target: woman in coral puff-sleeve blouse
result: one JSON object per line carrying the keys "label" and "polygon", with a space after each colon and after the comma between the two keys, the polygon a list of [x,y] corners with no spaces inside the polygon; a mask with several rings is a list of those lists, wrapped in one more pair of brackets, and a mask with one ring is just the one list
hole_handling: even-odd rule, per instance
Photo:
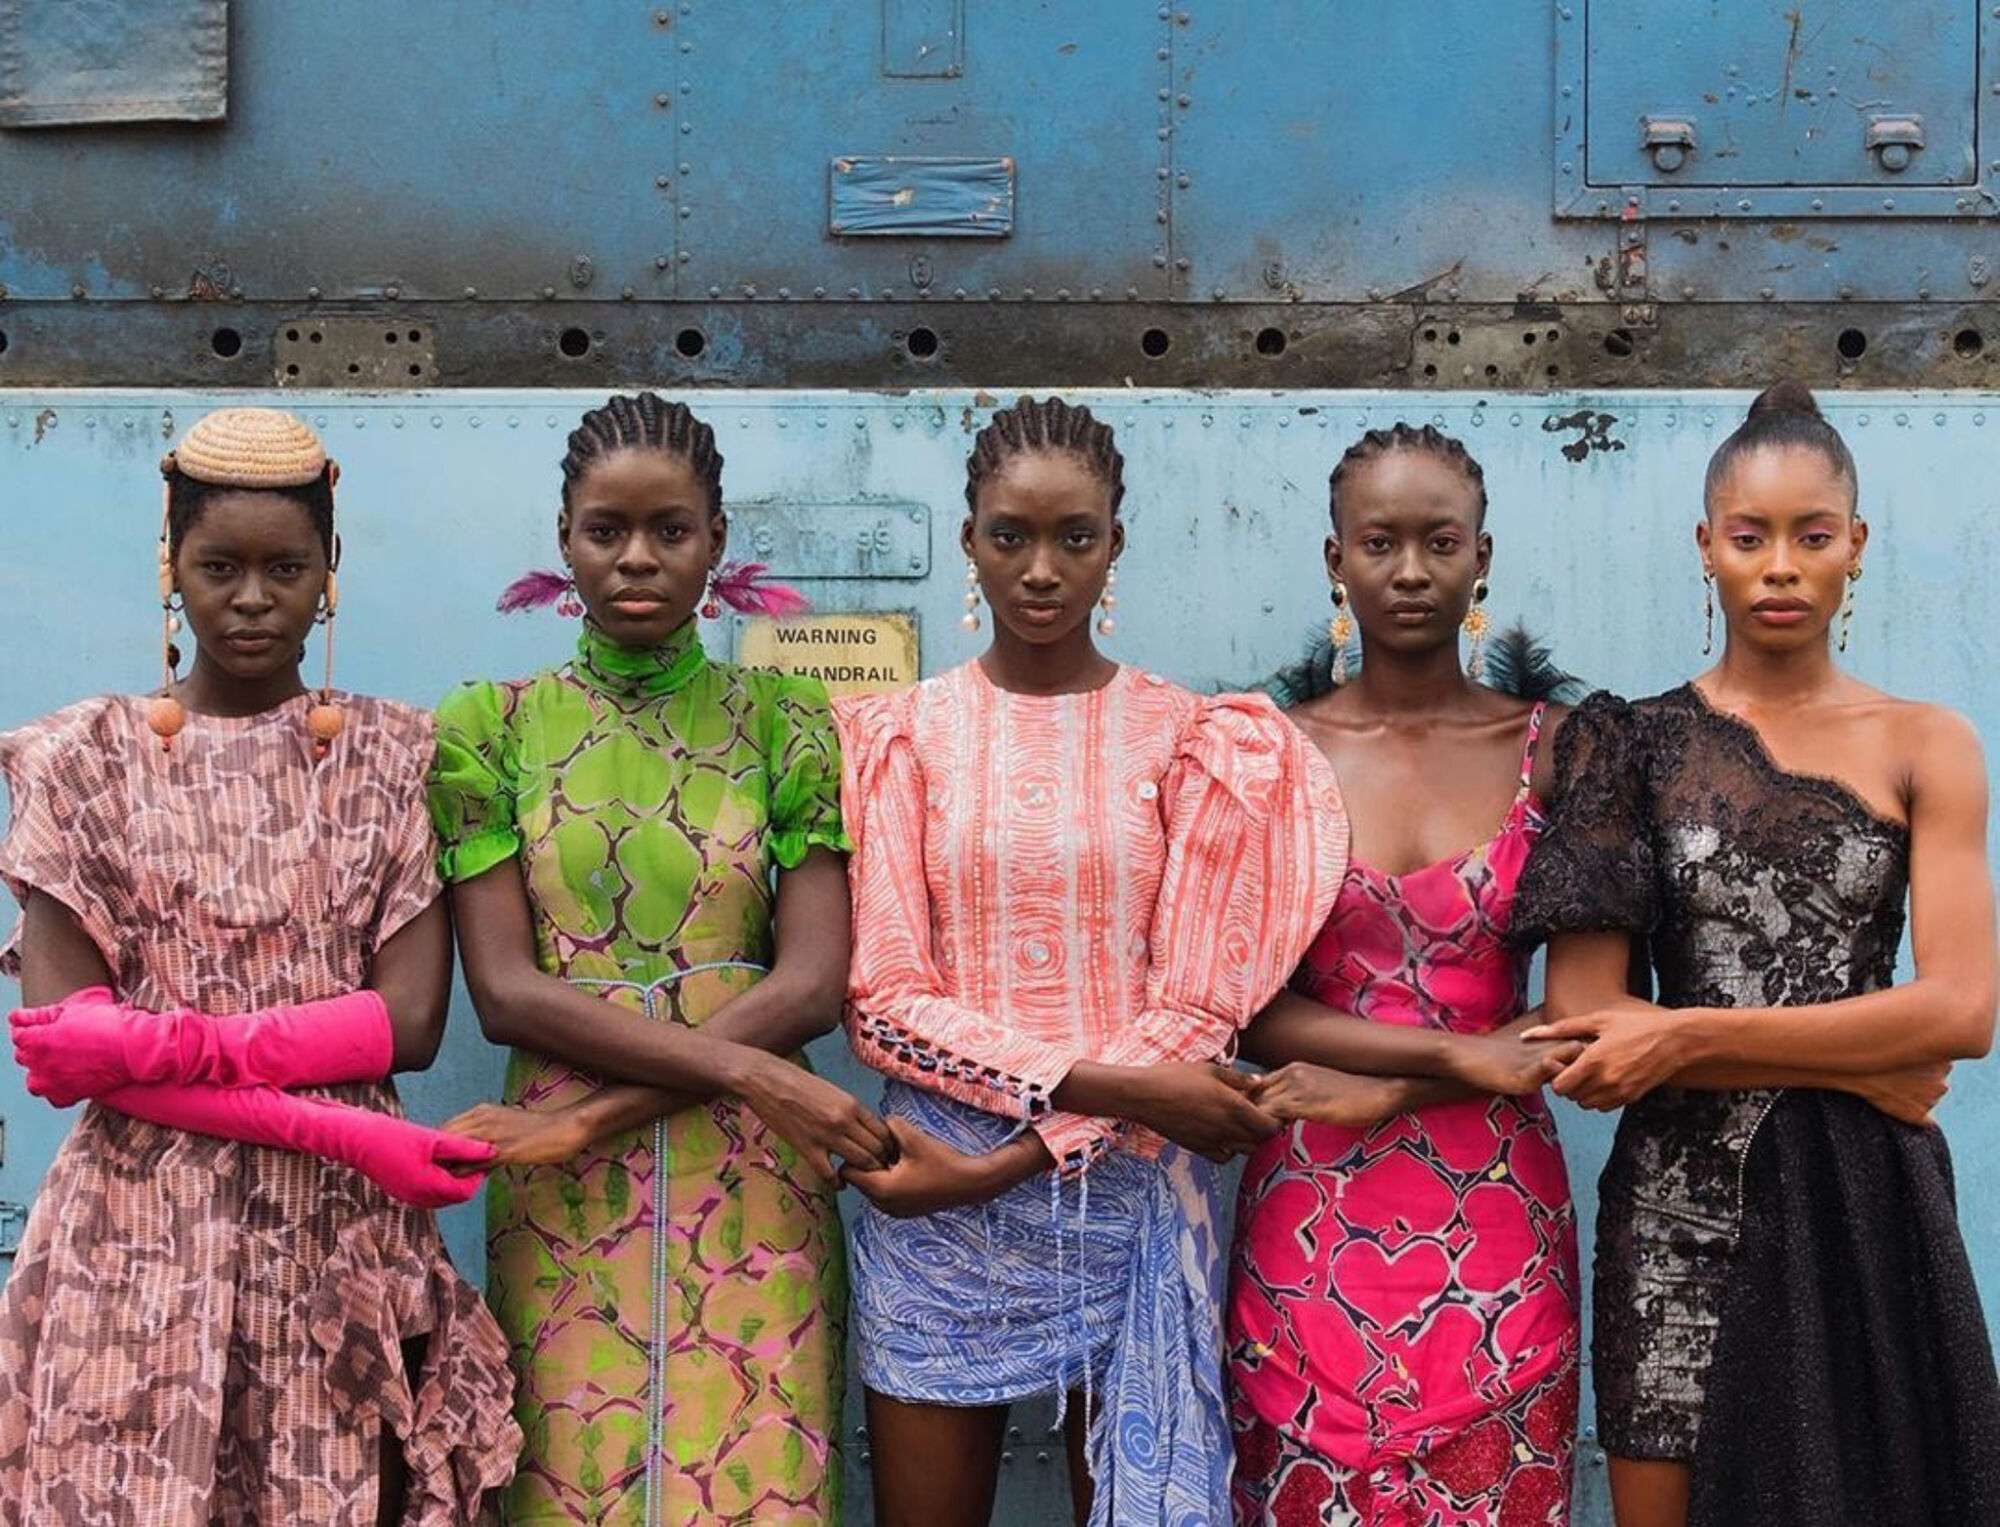
{"label": "woman in coral puff-sleeve blouse", "polygon": [[[888,1078],[881,1110],[907,1142],[909,1124],[968,1158],[997,1151],[1031,1129],[1046,1149],[1039,1172],[998,1184],[997,1195],[903,1217],[867,1203],[852,1226],[855,1340],[874,1421],[881,1396],[912,1406],[993,1407],[1052,1390],[1101,1402],[1086,1445],[1097,1522],[1225,1521],[1230,1445],[1220,1386],[1220,1238],[1210,1163],[1161,1137],[1182,1132],[1171,1108],[1150,1106],[1136,1086],[1122,1118],[1063,1111],[1055,1094],[1080,1063],[1190,1073],[1177,1063],[1229,1058],[1238,1032],[1284,984],[1329,908],[1345,867],[1347,829],[1330,765],[1264,697],[1203,698],[1133,667],[1108,665],[1100,686],[1066,694],[1012,693],[975,660],[901,693],[838,703],[856,921],[847,1032],[858,1056]],[[879,1494],[889,1435],[871,1423]],[[1079,449],[1061,465],[1081,474],[1091,460]]]}

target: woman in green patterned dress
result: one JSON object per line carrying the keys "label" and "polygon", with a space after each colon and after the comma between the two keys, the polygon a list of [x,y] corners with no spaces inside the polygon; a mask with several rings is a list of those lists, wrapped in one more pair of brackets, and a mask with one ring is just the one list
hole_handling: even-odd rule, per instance
{"label": "woman in green patterned dress", "polygon": [[879,1166],[894,1146],[881,1120],[799,1062],[798,1046],[837,1022],[846,977],[848,928],[836,734],[819,684],[710,662],[693,621],[724,549],[719,457],[710,428],[650,393],[610,399],[571,435],[558,530],[573,600],[587,615],[574,659],[528,680],[462,686],[440,706],[432,800],[469,988],[487,1036],[512,1047],[503,1106],[478,1106],[448,1126],[500,1147],[488,1189],[489,1297],[512,1347],[526,1448],[508,1503],[509,1523],[656,1527],[804,1527],[838,1520],[845,1276],[831,1158]]}

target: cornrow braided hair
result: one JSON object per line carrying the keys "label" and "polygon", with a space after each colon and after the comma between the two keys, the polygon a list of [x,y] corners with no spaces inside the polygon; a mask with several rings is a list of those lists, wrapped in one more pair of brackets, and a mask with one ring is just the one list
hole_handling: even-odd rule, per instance
{"label": "cornrow braided hair", "polygon": [[684,403],[667,401],[652,391],[611,396],[603,405],[586,413],[569,437],[562,465],[564,506],[568,506],[574,484],[600,459],[625,449],[656,449],[684,460],[707,491],[711,510],[719,513],[722,505],[721,480],[723,457],[717,449],[713,429],[696,418]]}
{"label": "cornrow braided hair", "polygon": [[1472,485],[1478,494],[1478,523],[1483,526],[1488,504],[1482,467],[1461,442],[1426,423],[1420,428],[1398,421],[1390,429],[1370,429],[1345,452],[1329,477],[1329,507],[1337,534],[1339,497],[1344,476],[1353,468],[1401,449],[1427,453],[1459,471]]}
{"label": "cornrow braided hair", "polygon": [[969,510],[976,510],[978,492],[982,484],[1000,475],[1009,460],[1028,453],[1042,451],[1068,452],[1078,457],[1110,490],[1112,514],[1116,517],[1124,494],[1123,461],[1111,427],[1097,420],[1087,407],[1069,404],[1057,396],[1042,401],[1023,395],[1011,406],[998,410],[976,437],[967,462],[966,498]]}

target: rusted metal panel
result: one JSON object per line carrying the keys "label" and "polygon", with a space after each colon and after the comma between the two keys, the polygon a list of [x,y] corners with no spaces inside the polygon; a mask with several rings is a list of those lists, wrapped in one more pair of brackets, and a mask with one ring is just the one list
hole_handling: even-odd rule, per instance
{"label": "rusted metal panel", "polygon": [[229,23],[227,0],[0,0],[0,126],[17,128],[109,123],[221,121],[227,113]]}
{"label": "rusted metal panel", "polygon": [[830,232],[836,236],[965,237],[1004,237],[1012,233],[1014,222],[1014,162],[1009,157],[969,158],[848,155],[835,158],[830,165]]}

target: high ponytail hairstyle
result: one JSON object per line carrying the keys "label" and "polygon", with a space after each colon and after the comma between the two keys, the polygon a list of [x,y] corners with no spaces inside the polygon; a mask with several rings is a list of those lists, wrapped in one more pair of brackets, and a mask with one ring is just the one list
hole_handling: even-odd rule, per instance
{"label": "high ponytail hairstyle", "polygon": [[1852,454],[1841,435],[1822,414],[1811,390],[1801,381],[1786,378],[1768,387],[1755,398],[1743,423],[1715,450],[1708,465],[1704,486],[1704,505],[1712,504],[1715,492],[1746,454],[1765,449],[1806,449],[1819,455],[1851,491],[1850,509],[1858,502],[1858,474]]}

